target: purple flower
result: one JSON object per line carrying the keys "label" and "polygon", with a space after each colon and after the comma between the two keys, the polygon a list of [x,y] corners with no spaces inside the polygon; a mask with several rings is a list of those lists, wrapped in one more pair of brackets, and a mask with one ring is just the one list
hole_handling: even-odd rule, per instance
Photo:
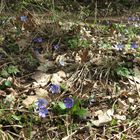
{"label": "purple flower", "polygon": [[137,20],[137,17],[130,17],[127,19],[133,21]]}
{"label": "purple flower", "polygon": [[128,20],[131,20],[133,18],[129,17]]}
{"label": "purple flower", "polygon": [[135,49],[139,47],[138,46],[134,41],[131,45],[131,48]]}
{"label": "purple flower", "polygon": [[44,108],[40,108],[38,112],[40,117],[44,117],[42,118],[46,117],[47,113],[48,115],[48,108],[47,110],[44,106]]}
{"label": "purple flower", "polygon": [[67,109],[68,108],[72,108],[74,104],[74,100],[71,98],[68,97],[64,99],[64,103]]}
{"label": "purple flower", "polygon": [[36,105],[36,109],[38,109],[46,107],[48,104],[46,100],[39,98],[37,102],[34,104]]}
{"label": "purple flower", "polygon": [[45,107],[48,105],[46,100],[42,99],[39,98],[37,102],[35,102],[36,108],[35,109],[39,114],[39,116],[44,118],[44,116],[45,118],[48,113],[48,109]]}
{"label": "purple flower", "polygon": [[41,37],[37,37],[39,38],[35,38],[34,37],[33,42],[38,43],[42,43],[43,42],[43,38]]}
{"label": "purple flower", "polygon": [[132,17],[132,21],[135,21],[136,19],[136,17]]}
{"label": "purple flower", "polygon": [[24,15],[20,17],[20,20],[24,22],[26,22],[28,20],[27,16]]}
{"label": "purple flower", "polygon": [[49,90],[52,94],[55,94],[60,93],[60,86],[56,84],[51,84]]}
{"label": "purple flower", "polygon": [[58,45],[54,45],[53,48],[56,50],[58,50],[60,46],[57,44]]}
{"label": "purple flower", "polygon": [[115,44],[115,49],[118,50],[122,50],[124,47],[125,46],[121,44],[117,44],[116,46]]}

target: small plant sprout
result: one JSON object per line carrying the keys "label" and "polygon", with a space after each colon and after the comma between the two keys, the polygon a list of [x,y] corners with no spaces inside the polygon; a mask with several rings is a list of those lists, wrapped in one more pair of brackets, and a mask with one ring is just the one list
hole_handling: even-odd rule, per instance
{"label": "small plant sprout", "polygon": [[49,90],[52,94],[56,94],[61,92],[60,86],[56,84],[51,84]]}
{"label": "small plant sprout", "polygon": [[73,107],[74,103],[74,100],[71,98],[68,97],[64,99],[64,103],[66,107],[67,109],[68,107],[68,109]]}
{"label": "small plant sprout", "polygon": [[28,19],[28,17],[24,15],[22,16],[20,16],[20,20],[23,22],[26,22]]}
{"label": "small plant sprout", "polygon": [[47,113],[48,115],[48,109],[46,108],[48,104],[46,100],[39,98],[37,102],[35,102],[36,109],[35,107],[36,112],[38,112],[39,116],[43,118],[46,117]]}

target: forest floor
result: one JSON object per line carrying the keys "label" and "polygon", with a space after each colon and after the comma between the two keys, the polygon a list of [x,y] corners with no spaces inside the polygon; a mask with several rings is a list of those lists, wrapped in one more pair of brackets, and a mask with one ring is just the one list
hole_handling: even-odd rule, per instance
{"label": "forest floor", "polygon": [[87,18],[87,20],[81,21],[69,18],[69,15],[65,14],[61,17],[48,12],[40,14],[26,10],[17,14],[9,13],[1,13],[0,22],[0,110],[0,140],[140,140],[140,13],[136,11],[127,15],[115,18],[110,17],[100,18]]}

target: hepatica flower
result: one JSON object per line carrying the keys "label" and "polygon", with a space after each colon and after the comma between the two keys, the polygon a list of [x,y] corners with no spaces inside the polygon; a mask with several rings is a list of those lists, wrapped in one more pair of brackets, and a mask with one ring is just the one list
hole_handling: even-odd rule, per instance
{"label": "hepatica flower", "polygon": [[74,103],[74,100],[71,98],[68,97],[64,99],[64,103],[66,107],[67,109],[68,107],[68,109],[73,107]]}
{"label": "hepatica flower", "polygon": [[34,37],[33,42],[38,43],[42,43],[43,42],[43,38],[41,37],[36,37],[38,38],[35,38]]}
{"label": "hepatica flower", "polygon": [[131,21],[139,21],[140,19],[140,18],[136,17],[129,17],[128,20]]}
{"label": "hepatica flower", "polygon": [[57,44],[52,47],[56,50],[58,50],[60,46]]}
{"label": "hepatica flower", "polygon": [[138,46],[134,41],[131,45],[131,48],[135,49],[139,47]]}
{"label": "hepatica flower", "polygon": [[36,109],[39,109],[47,106],[48,104],[46,100],[39,98],[37,102],[35,103],[36,107]]}
{"label": "hepatica flower", "polygon": [[36,108],[34,109],[38,112],[39,116],[44,118],[44,116],[45,118],[48,113],[48,109],[46,108],[48,104],[46,100],[42,99],[39,98],[37,102],[35,102]]}
{"label": "hepatica flower", "polygon": [[52,94],[55,94],[60,93],[61,89],[60,91],[60,86],[56,84],[51,84],[49,90]]}
{"label": "hepatica flower", "polygon": [[26,22],[28,20],[27,16],[23,15],[24,16],[20,16],[20,20],[23,22]]}
{"label": "hepatica flower", "polygon": [[39,112],[39,116],[43,118],[45,118],[48,113],[48,109],[46,108],[40,108],[38,114]]}
{"label": "hepatica flower", "polygon": [[116,46],[115,44],[115,49],[118,50],[122,50],[124,47],[125,46],[121,44],[117,44]]}

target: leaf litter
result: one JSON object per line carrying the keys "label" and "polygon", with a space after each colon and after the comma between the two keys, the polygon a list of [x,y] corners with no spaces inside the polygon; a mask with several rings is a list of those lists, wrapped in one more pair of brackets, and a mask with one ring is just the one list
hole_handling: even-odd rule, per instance
{"label": "leaf litter", "polygon": [[[77,139],[78,136],[81,139],[91,138],[102,139],[122,139],[124,134],[127,140],[128,138],[139,139],[139,112],[140,94],[139,67],[140,39],[136,32],[135,36],[131,35],[133,27],[127,28],[127,26],[114,24],[114,26],[107,26],[106,30],[104,26],[93,25],[93,27],[87,24],[62,22],[46,23],[40,28],[33,14],[26,12],[14,18],[8,23],[4,39],[0,42],[7,55],[4,61],[0,61],[1,67],[9,74],[5,75],[1,72],[0,91],[1,103],[1,107],[0,111],[2,130],[1,135],[5,136],[6,131],[12,136],[16,135],[17,138],[29,138],[25,129],[27,125],[26,122],[30,121],[32,115],[32,121],[31,123],[33,139],[51,138],[62,139]],[[19,47],[19,51],[11,50],[18,52],[15,54],[11,54],[10,50],[6,50],[5,45],[7,42],[7,36],[9,39],[9,47],[13,49],[12,45],[13,41]],[[47,101],[47,106],[40,107],[38,111],[34,113],[35,104],[39,99]],[[12,58],[13,72],[8,73],[9,62]],[[24,129],[17,130],[17,128],[12,126],[17,123],[23,125]],[[15,116],[11,123],[5,118],[14,114]],[[16,66],[19,68],[18,72],[14,71]],[[7,125],[11,125],[8,129],[3,129]],[[11,32],[15,33],[14,37],[9,33]],[[135,27],[138,33],[140,29]],[[18,33],[18,27],[22,30]],[[126,32],[130,29],[130,35]],[[59,44],[55,48],[53,44]],[[36,38],[36,34],[41,36]],[[134,44],[132,49],[130,44]],[[36,50],[32,48],[36,46]],[[27,82],[30,85],[26,86]],[[18,123],[17,120],[14,118],[18,118]],[[44,40],[42,37],[44,34]],[[132,42],[135,40],[135,44]],[[1,49],[1,53],[4,53]]]}

